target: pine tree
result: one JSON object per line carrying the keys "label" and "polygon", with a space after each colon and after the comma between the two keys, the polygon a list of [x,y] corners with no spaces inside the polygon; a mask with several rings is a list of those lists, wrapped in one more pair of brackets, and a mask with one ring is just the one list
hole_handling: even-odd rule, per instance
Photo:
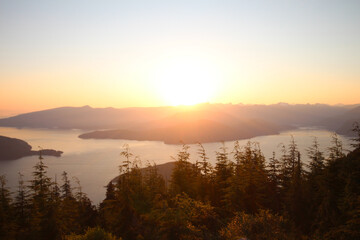
{"label": "pine tree", "polygon": [[314,137],[312,146],[307,149],[307,153],[310,160],[309,166],[309,170],[310,170],[307,174],[307,197],[309,204],[308,210],[309,218],[310,222],[308,227],[313,229],[316,227],[314,223],[317,216],[317,212],[323,198],[323,190],[324,180],[325,160],[323,152],[321,152],[319,148],[319,144],[316,137]]}
{"label": "pine tree", "polygon": [[289,143],[288,150],[282,143],[281,148],[282,155],[280,159],[281,168],[280,172],[281,188],[283,194],[287,192],[288,191],[294,176],[297,160],[298,149],[294,138],[291,135],[290,145]]}
{"label": "pine tree", "polygon": [[329,154],[327,161],[334,161],[337,159],[344,157],[345,155],[344,153],[342,141],[341,141],[336,133],[333,133],[331,136],[331,142],[332,146],[328,148]]}
{"label": "pine tree", "polygon": [[[101,207],[100,214],[101,218],[104,222],[103,227],[115,234],[126,239],[134,239],[138,231],[139,215],[137,211],[139,200],[143,195],[139,192],[143,191],[142,174],[136,162],[132,159],[133,155],[130,150],[128,145],[124,145],[123,150],[120,155],[124,157],[125,159],[119,167],[120,173],[116,186],[115,195],[115,200],[108,200],[104,201]],[[141,197],[138,197],[140,193]]]}
{"label": "pine tree", "polygon": [[34,179],[30,181],[31,185],[30,186],[30,190],[32,191],[33,199],[39,203],[41,208],[49,199],[50,193],[50,188],[52,184],[51,179],[46,175],[47,171],[46,172],[47,166],[43,163],[41,153],[39,157],[39,162],[34,166],[34,170],[33,175]]}
{"label": "pine tree", "polygon": [[59,228],[60,235],[63,236],[67,235],[71,233],[80,233],[82,229],[81,224],[79,220],[80,216],[79,209],[79,204],[75,198],[72,190],[70,178],[69,180],[68,175],[65,171],[62,174],[62,180],[63,184],[60,187],[60,196],[61,200],[60,207],[60,211],[57,217]]}
{"label": "pine tree", "polygon": [[306,207],[306,200],[304,196],[304,176],[303,165],[301,161],[301,157],[300,152],[297,152],[297,160],[295,164],[295,167],[290,187],[287,198],[288,198],[288,203],[287,203],[290,216],[296,225],[295,224],[295,229],[301,232],[305,232],[307,221],[306,223],[307,212],[305,211]]}
{"label": "pine tree", "polygon": [[354,132],[355,136],[356,137],[352,139],[353,143],[351,145],[355,150],[360,149],[360,127],[358,122],[356,122],[353,124],[353,128],[352,131]]}
{"label": "pine tree", "polygon": [[227,149],[224,143],[219,150],[221,151],[216,151],[216,162],[214,174],[214,183],[215,191],[212,197],[213,206],[220,207],[225,211],[223,214],[230,211],[231,207],[231,202],[229,198],[228,192],[230,185],[231,178],[233,175],[233,164],[229,161]]}
{"label": "pine tree", "polygon": [[281,153],[280,160],[280,174],[279,172],[280,187],[282,200],[284,197],[284,192],[288,189],[292,173],[292,165],[290,159],[289,161],[289,157],[287,149],[285,145],[283,144],[279,144]]}
{"label": "pine tree", "polygon": [[119,170],[120,168],[120,174],[125,174],[124,176],[126,177],[126,173],[127,175],[130,171],[131,165],[132,164],[131,160],[130,160],[133,155],[130,151],[129,145],[128,144],[124,144],[123,146],[123,150],[121,151],[120,155],[125,157],[125,161],[124,159],[121,166],[120,164]]}
{"label": "pine tree", "polygon": [[309,167],[312,174],[316,175],[321,172],[324,168],[325,166],[324,161],[325,159],[322,152],[319,149],[319,145],[318,141],[316,137],[314,137],[312,146],[307,149],[308,157],[310,158],[310,162]]}
{"label": "pine tree", "polygon": [[190,159],[190,153],[188,152],[189,146],[184,144],[179,152],[178,152],[174,168],[171,175],[169,191],[173,196],[184,193],[188,194],[190,197],[195,198],[196,194],[196,180],[194,172],[195,169],[189,161]]}
{"label": "pine tree", "polygon": [[199,199],[205,202],[205,201],[209,201],[214,190],[212,187],[213,183],[212,182],[212,176],[213,168],[208,160],[209,159],[203,146],[201,143],[198,143],[198,147],[199,147],[197,152],[200,159],[201,160],[197,161],[199,166],[197,170],[196,171],[198,177],[197,186],[196,190],[198,195],[197,199]]}
{"label": "pine tree", "polygon": [[71,184],[69,179],[67,175],[67,172],[64,171],[62,174],[62,179],[63,183],[60,188],[61,192],[61,196],[63,199],[67,199],[74,198],[72,193]]}
{"label": "pine tree", "polygon": [[232,152],[235,161],[234,168],[234,172],[233,176],[229,179],[230,183],[228,190],[227,188],[226,196],[229,200],[231,207],[231,211],[238,211],[242,210],[242,212],[245,208],[245,207],[243,199],[244,193],[242,185],[243,169],[243,164],[244,154],[240,145],[238,141],[237,140],[234,144],[234,148]]}
{"label": "pine tree", "polygon": [[60,190],[59,186],[57,182],[57,177],[55,174],[55,180],[52,185],[51,190],[51,198],[54,203],[54,204],[58,205],[60,201]]}
{"label": "pine tree", "polygon": [[105,200],[114,200],[115,198],[115,186],[112,182],[111,180],[107,185],[106,188],[106,195]]}
{"label": "pine tree", "polygon": [[280,162],[277,158],[275,153],[274,151],[272,156],[269,160],[269,162],[267,166],[268,177],[269,181],[269,185],[267,193],[268,197],[267,205],[272,209],[278,212],[280,209],[280,203],[281,205],[280,196],[280,190],[281,178],[280,180],[281,166]]}
{"label": "pine tree", "polygon": [[82,187],[79,179],[75,177],[73,177],[77,185],[75,188],[76,190],[75,194],[76,204],[77,205],[73,206],[77,208],[77,218],[76,220],[79,225],[79,228],[77,232],[79,232],[83,229],[85,229],[89,227],[94,227],[95,225],[95,221],[97,216],[95,207],[92,205],[91,201],[87,196],[82,190]]}
{"label": "pine tree", "polygon": [[144,177],[144,184],[147,190],[148,198],[152,201],[156,201],[156,199],[163,198],[166,194],[166,190],[165,181],[163,177],[158,173],[158,169],[155,163],[152,165],[148,164]]}
{"label": "pine tree", "polygon": [[30,187],[29,185],[32,200],[31,205],[31,221],[30,219],[32,234],[31,232],[32,238],[45,239],[49,239],[54,238],[57,234],[57,230],[54,223],[55,221],[53,217],[53,208],[51,196],[51,189],[52,183],[50,178],[46,175],[46,171],[47,167],[43,162],[43,158],[40,150],[39,161],[34,167],[33,178],[30,182]]}
{"label": "pine tree", "polygon": [[29,194],[24,184],[23,175],[19,171],[18,176],[19,174],[18,181],[18,189],[15,197],[14,208],[14,212],[16,227],[16,235],[17,239],[24,239],[28,238],[27,233],[29,230],[29,225],[30,203]]}
{"label": "pine tree", "polygon": [[212,167],[208,160],[209,159],[203,146],[201,143],[198,143],[198,145],[199,147],[197,152],[200,159],[199,163],[201,172],[204,176],[208,176],[212,171]]}
{"label": "pine tree", "polygon": [[268,183],[267,174],[265,167],[265,159],[262,153],[258,144],[256,143],[247,142],[242,151],[239,150],[237,144],[235,144],[234,155],[236,162],[235,174],[232,180],[230,194],[232,191],[235,198],[231,201],[237,211],[242,210],[253,213],[257,212],[259,208],[265,207],[265,194],[267,190]]}
{"label": "pine tree", "polygon": [[296,162],[298,151],[297,145],[293,136],[291,134],[291,140],[289,146],[289,150],[288,154],[289,160],[291,165],[292,173],[294,173],[296,166]]}
{"label": "pine tree", "polygon": [[11,201],[11,195],[10,190],[6,187],[6,183],[7,181],[5,177],[5,175],[1,175],[0,178],[0,239],[4,239],[11,238],[11,237],[13,233],[12,212]]}
{"label": "pine tree", "polygon": [[235,216],[220,232],[222,239],[229,239],[233,240],[238,239],[275,240],[288,240],[293,239],[289,230],[287,220],[282,216],[277,215],[272,213],[268,210],[260,210],[258,214],[253,215],[244,213],[245,212],[237,213]]}
{"label": "pine tree", "polygon": [[280,169],[280,163],[276,156],[275,152],[273,152],[272,156],[269,160],[269,162],[267,166],[268,169],[269,179],[275,186],[278,186],[279,182],[278,175],[279,177]]}

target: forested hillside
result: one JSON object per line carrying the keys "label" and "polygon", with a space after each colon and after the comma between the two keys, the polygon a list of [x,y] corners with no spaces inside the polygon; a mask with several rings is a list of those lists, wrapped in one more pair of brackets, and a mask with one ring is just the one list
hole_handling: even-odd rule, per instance
{"label": "forested hillside", "polygon": [[266,162],[258,144],[249,142],[243,147],[237,141],[231,150],[221,146],[216,154],[216,163],[213,167],[200,143],[196,163],[190,163],[189,147],[185,144],[175,157],[176,161],[169,184],[158,172],[156,165],[150,166],[144,171],[139,168],[139,159],[133,156],[129,147],[125,145],[121,154],[123,160],[120,166],[120,176],[115,184],[111,182],[106,186],[107,190],[105,198],[98,206],[94,206],[82,190],[79,182],[74,185],[65,171],[62,176],[62,181],[51,179],[46,175],[46,167],[41,156],[34,167],[33,179],[25,184],[20,173],[18,190],[14,193],[9,193],[4,175],[0,179],[0,239],[7,239],[186,239],[282,239],[360,239],[360,127],[355,125],[354,130],[356,137],[353,142],[353,151],[345,152],[335,133],[332,137],[332,143],[326,152],[320,151],[316,137],[308,149],[309,164],[305,165],[297,148],[296,139],[283,146],[281,155],[272,157]]}

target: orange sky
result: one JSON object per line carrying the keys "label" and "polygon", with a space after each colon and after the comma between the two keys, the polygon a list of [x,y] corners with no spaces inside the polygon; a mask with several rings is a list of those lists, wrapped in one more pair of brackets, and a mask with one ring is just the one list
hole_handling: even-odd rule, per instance
{"label": "orange sky", "polygon": [[37,1],[0,1],[0,117],[17,113],[63,106],[123,107],[191,104],[200,102],[223,103],[270,104],[279,102],[302,103],[354,104],[360,102],[360,27],[360,1],[331,1],[319,0],[308,2],[259,1],[232,1],[182,1],[174,4],[164,1],[136,1],[127,3],[114,1],[104,3],[96,1],[59,2]]}

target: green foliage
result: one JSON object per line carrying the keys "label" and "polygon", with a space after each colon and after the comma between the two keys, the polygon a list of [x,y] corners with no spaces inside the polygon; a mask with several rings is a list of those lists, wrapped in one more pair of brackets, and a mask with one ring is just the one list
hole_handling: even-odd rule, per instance
{"label": "green foliage", "polygon": [[248,142],[243,149],[240,149],[237,143],[235,143],[234,153],[234,157],[236,160],[235,173],[230,180],[230,185],[228,195],[230,195],[232,207],[232,211],[237,211],[242,210],[247,212],[254,213],[258,211],[258,209],[265,207],[265,194],[268,183],[268,179],[267,172],[265,168],[265,159],[258,145],[259,144]]}
{"label": "green foliage", "polygon": [[24,183],[23,176],[21,173],[19,173],[18,190],[15,197],[14,208],[14,218],[16,229],[17,234],[16,234],[19,239],[25,239],[27,238],[27,234],[29,231],[30,221],[29,223],[30,217],[29,218],[30,210],[30,206],[31,202],[29,198],[29,194]]}
{"label": "green foliage", "polygon": [[342,142],[339,138],[337,134],[336,133],[332,133],[334,134],[331,137],[331,142],[332,146],[328,148],[329,154],[328,159],[326,160],[330,161],[334,161],[337,159],[341,158],[345,156]]}
{"label": "green foliage", "polygon": [[216,163],[214,171],[214,190],[212,198],[212,204],[217,207],[223,207],[222,212],[230,210],[231,203],[229,202],[228,191],[233,173],[234,170],[232,162],[229,161],[227,149],[223,142],[223,146],[216,153]]}
{"label": "green foliage", "polygon": [[99,227],[94,227],[96,228],[88,228],[84,234],[82,235],[70,235],[65,237],[65,240],[121,240],[121,238],[117,238],[113,235],[112,234],[107,232],[103,229]]}
{"label": "green foliage", "polygon": [[223,239],[232,240],[245,239],[268,240],[282,240],[291,239],[289,235],[288,226],[287,221],[281,216],[274,214],[267,210],[261,210],[255,215],[247,214],[243,212],[237,213],[228,225],[224,228],[220,232]]}
{"label": "green foliage", "polygon": [[10,237],[12,232],[12,227],[13,227],[11,223],[12,214],[11,197],[9,189],[6,186],[6,180],[5,175],[1,175],[0,178],[0,239],[5,239]]}
{"label": "green foliage", "polygon": [[288,146],[282,145],[280,157],[273,155],[266,166],[264,157],[258,144],[249,142],[243,146],[236,142],[230,154],[224,144],[216,154],[216,166],[212,168],[203,146],[199,144],[198,156],[194,165],[191,160],[188,146],[184,145],[177,155],[175,164],[168,188],[163,177],[159,174],[157,166],[148,164],[145,169],[140,169],[141,161],[131,153],[129,146],[125,145],[121,155],[123,160],[120,166],[120,175],[116,181],[107,184],[105,197],[98,207],[93,206],[87,195],[83,192],[79,180],[75,177],[75,187],[65,171],[62,175],[62,180],[60,184],[48,177],[46,173],[47,168],[42,157],[34,167],[33,177],[28,187],[19,173],[19,185],[13,200],[4,176],[0,176],[0,239],[150,239],[268,239],[360,239],[360,150],[356,149],[348,154],[344,153],[341,141],[334,134],[326,159],[315,138],[308,150],[309,163],[305,168],[293,137]]}
{"label": "green foliage", "polygon": [[355,136],[352,140],[354,142],[350,145],[355,149],[360,149],[360,127],[358,122],[356,122],[353,124],[353,128],[352,131],[354,132]]}
{"label": "green foliage", "polygon": [[196,187],[198,172],[194,165],[189,162],[190,156],[188,151],[189,147],[188,145],[183,145],[182,149],[178,152],[176,162],[171,177],[169,191],[174,197],[178,194],[186,193],[194,199],[196,195]]}
{"label": "green foliage", "polygon": [[180,194],[169,200],[169,203],[164,205],[162,208],[154,209],[151,217],[156,223],[158,229],[155,233],[157,237],[154,239],[213,239],[215,234],[214,230],[217,222],[217,216],[214,211],[214,208],[208,204],[205,204],[200,201],[196,201],[185,194]]}

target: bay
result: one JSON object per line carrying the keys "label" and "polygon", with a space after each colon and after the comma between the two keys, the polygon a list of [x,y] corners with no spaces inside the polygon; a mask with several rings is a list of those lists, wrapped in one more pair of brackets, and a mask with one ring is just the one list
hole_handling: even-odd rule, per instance
{"label": "bay", "polygon": [[[60,150],[64,152],[60,158],[47,156],[44,157],[44,162],[48,167],[48,176],[62,185],[61,174],[64,170],[72,177],[80,180],[82,189],[95,204],[101,203],[105,196],[105,185],[120,173],[118,167],[122,161],[120,154],[123,148],[124,144],[128,144],[132,153],[140,158],[143,166],[145,166],[147,162],[159,164],[174,161],[171,156],[176,156],[177,152],[181,149],[181,145],[169,145],[162,142],[156,141],[113,140],[83,139],[77,137],[85,131],[79,130],[61,130],[33,129],[23,128],[21,129],[0,127],[0,135],[21,139],[26,141],[32,146],[34,150],[38,150],[39,148]],[[299,128],[299,129],[288,131],[275,135],[261,136],[250,139],[239,140],[240,145],[244,145],[249,141],[258,142],[267,160],[271,157],[273,151],[279,153],[281,144],[288,145],[293,135],[303,159],[306,164],[308,160],[306,156],[306,150],[311,144],[314,137],[317,137],[321,148],[325,152],[330,145],[332,133],[326,130],[315,128]],[[33,167],[38,161],[38,156],[31,156],[15,160],[0,162],[0,175],[6,175],[7,181],[7,185],[13,191],[15,191],[18,183],[18,172],[22,173],[26,181],[30,180],[32,176]],[[203,144],[212,164],[215,164],[216,155],[215,153],[223,143],[230,153],[234,145],[234,141],[219,143],[207,143]],[[196,145],[190,145],[191,162],[195,162],[197,158],[197,151],[199,147]],[[344,136],[338,136],[343,142],[345,149],[349,149],[350,139]],[[76,187],[75,180],[72,187]]]}

